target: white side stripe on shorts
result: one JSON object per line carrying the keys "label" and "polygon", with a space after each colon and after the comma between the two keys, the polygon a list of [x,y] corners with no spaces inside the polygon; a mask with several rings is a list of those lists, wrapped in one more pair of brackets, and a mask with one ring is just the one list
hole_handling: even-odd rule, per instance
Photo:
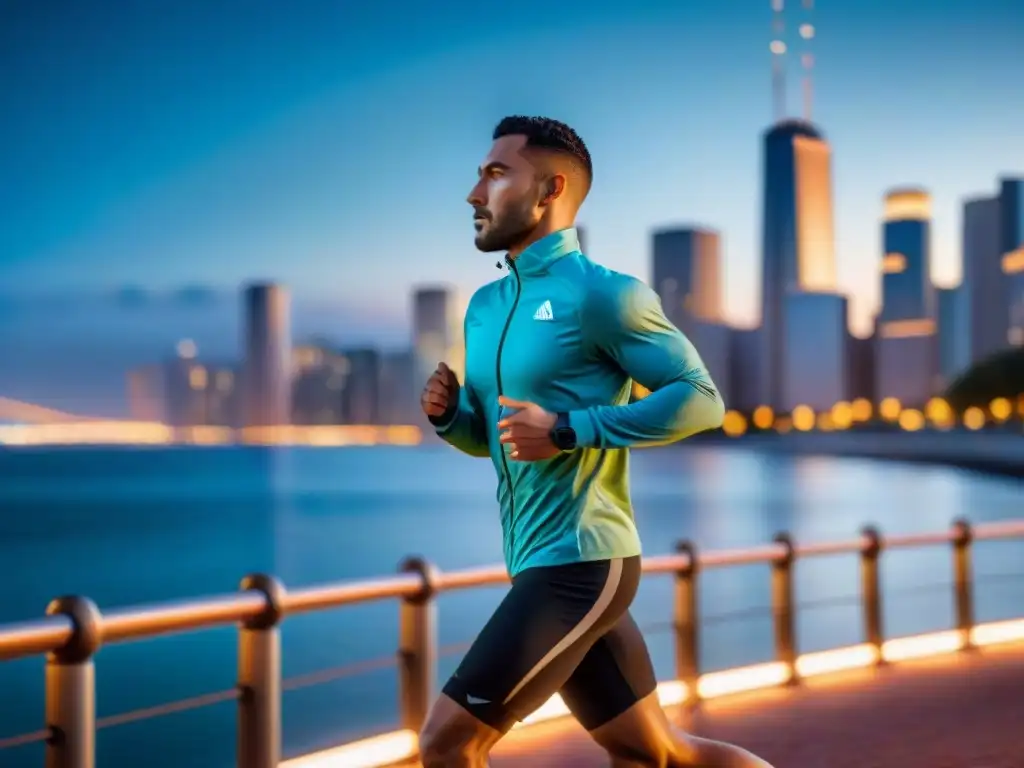
{"label": "white side stripe on shorts", "polygon": [[622,559],[612,559],[610,563],[609,573],[605,584],[598,598],[592,607],[578,624],[545,654],[513,689],[502,703],[506,704],[511,700],[537,675],[548,665],[577,641],[598,622],[610,605],[617,591],[621,578],[623,563]]}

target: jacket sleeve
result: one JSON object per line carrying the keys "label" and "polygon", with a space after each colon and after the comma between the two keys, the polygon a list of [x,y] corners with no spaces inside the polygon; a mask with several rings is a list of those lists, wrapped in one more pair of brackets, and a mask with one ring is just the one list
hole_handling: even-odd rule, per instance
{"label": "jacket sleeve", "polygon": [[570,412],[569,419],[581,447],[619,448],[667,444],[721,425],[724,417],[724,403],[695,347],[665,316],[658,297],[649,287],[634,278],[613,274],[588,293],[581,314],[585,336],[592,346],[615,362],[626,375],[651,392],[646,398],[626,405],[597,406]]}
{"label": "jacket sleeve", "polygon": [[[437,434],[452,446],[472,457],[490,457],[488,434],[482,409],[474,396],[467,377],[460,388],[458,401],[450,404],[448,410],[439,417],[429,419]],[[463,339],[468,347],[466,331],[469,323],[464,320]],[[472,307],[472,301],[467,311],[467,320]]]}
{"label": "jacket sleeve", "polygon": [[489,457],[490,453],[486,428],[482,414],[482,410],[477,404],[468,387],[464,384],[460,389],[459,397],[442,416],[429,418],[438,435],[452,446],[469,455],[476,457]]}

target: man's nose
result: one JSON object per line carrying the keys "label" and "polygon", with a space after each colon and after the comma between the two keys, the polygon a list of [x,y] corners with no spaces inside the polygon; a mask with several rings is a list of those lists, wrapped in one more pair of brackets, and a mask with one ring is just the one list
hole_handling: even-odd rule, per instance
{"label": "man's nose", "polygon": [[485,191],[485,186],[482,180],[473,187],[467,197],[467,201],[471,206],[478,207],[484,207],[487,201]]}

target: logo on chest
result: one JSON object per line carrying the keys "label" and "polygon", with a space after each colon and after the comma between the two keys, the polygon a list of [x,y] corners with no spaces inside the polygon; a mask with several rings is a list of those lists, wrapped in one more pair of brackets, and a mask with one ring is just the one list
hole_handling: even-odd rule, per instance
{"label": "logo on chest", "polygon": [[533,315],[533,320],[540,321],[550,321],[554,319],[554,316],[550,300],[545,300],[536,310]]}

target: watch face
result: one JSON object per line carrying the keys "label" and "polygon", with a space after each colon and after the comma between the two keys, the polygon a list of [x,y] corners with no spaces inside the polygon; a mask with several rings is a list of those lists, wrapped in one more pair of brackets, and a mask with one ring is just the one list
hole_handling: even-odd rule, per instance
{"label": "watch face", "polygon": [[575,447],[576,437],[574,430],[570,428],[561,428],[556,431],[557,446],[564,449],[573,448]]}

